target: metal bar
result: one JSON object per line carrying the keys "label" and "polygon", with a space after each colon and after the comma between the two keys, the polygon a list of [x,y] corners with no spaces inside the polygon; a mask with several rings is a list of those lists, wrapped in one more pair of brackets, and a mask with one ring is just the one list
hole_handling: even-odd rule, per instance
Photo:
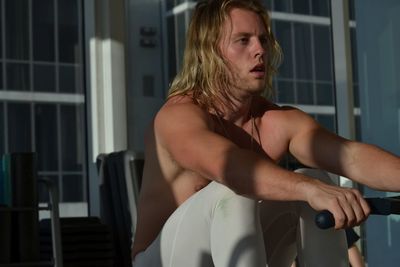
{"label": "metal bar", "polygon": [[354,111],[353,83],[351,55],[351,49],[349,25],[349,15],[348,0],[331,0],[332,25],[333,45],[334,57],[335,61],[334,68],[334,73],[336,92],[336,108],[337,118],[338,134],[346,138],[354,139],[355,135]]}
{"label": "metal bar", "polygon": [[50,201],[49,205],[50,209],[51,227],[52,233],[53,259],[54,257],[54,267],[63,267],[62,241],[62,240],[59,216],[59,198],[58,191],[56,187],[51,180],[42,178],[38,180],[43,183],[47,186],[49,193],[49,197]]}
{"label": "metal bar", "polygon": [[16,101],[35,102],[39,102],[62,103],[81,104],[85,103],[85,96],[82,94],[76,94],[56,93],[52,93],[30,92],[8,91],[0,91],[0,99],[7,101]]}

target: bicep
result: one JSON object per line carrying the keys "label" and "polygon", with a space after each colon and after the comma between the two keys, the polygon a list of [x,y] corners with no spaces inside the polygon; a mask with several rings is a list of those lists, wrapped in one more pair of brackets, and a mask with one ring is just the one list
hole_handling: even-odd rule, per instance
{"label": "bicep", "polygon": [[290,141],[289,149],[293,156],[298,159],[301,163],[310,167],[323,169],[332,172],[339,174],[344,173],[345,164],[344,163],[347,153],[349,142],[348,140],[337,135],[321,127],[317,122],[307,115],[301,115],[296,124],[298,129],[294,133]]}
{"label": "bicep", "polygon": [[157,115],[155,122],[155,131],[163,145],[172,157],[182,168],[190,170],[200,174],[205,177],[210,178],[222,176],[225,156],[229,150],[233,149],[237,146],[227,139],[213,131],[212,126],[206,114],[199,110],[189,108],[175,109],[173,108]]}

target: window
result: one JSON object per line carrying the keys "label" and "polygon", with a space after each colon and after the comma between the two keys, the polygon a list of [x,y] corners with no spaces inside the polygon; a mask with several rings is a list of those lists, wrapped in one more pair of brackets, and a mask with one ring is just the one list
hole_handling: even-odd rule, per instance
{"label": "window", "polygon": [[275,11],[284,12],[288,12],[288,13],[292,12],[292,9],[291,0],[274,0],[273,9]]}
{"label": "window", "polygon": [[34,113],[35,125],[36,147],[37,151],[41,151],[41,153],[38,153],[38,169],[43,172],[56,172],[59,168],[58,166],[59,162],[55,156],[59,154],[58,137],[59,133],[57,125],[57,106],[53,104],[36,104]]}
{"label": "window", "polygon": [[273,30],[277,39],[281,46],[284,54],[284,60],[278,71],[278,74],[275,79],[276,92],[276,102],[284,104],[298,105],[303,110],[311,114],[323,125],[333,132],[336,128],[335,123],[333,76],[333,66],[330,23],[329,19],[323,20],[317,20],[310,16],[299,19],[292,19],[289,13],[288,16],[273,19]]}
{"label": "window", "polygon": [[293,78],[293,63],[294,61],[293,56],[292,27],[292,23],[287,21],[273,21],[274,31],[277,39],[278,39],[284,54],[284,60],[278,71],[278,78]]}
{"label": "window", "polygon": [[54,0],[34,0],[32,3],[32,13],[33,47],[33,58],[35,61],[39,61],[54,62],[56,54],[55,49],[55,25],[54,4]]}
{"label": "window", "polygon": [[266,5],[270,10],[279,12],[299,14],[302,15],[309,15],[325,17],[330,17],[330,0],[272,0],[266,0]]}
{"label": "window", "polygon": [[297,0],[293,1],[293,13],[295,13],[309,15],[311,12],[310,4],[308,0]]}
{"label": "window", "polygon": [[175,29],[175,16],[170,16],[167,18],[168,42],[168,79],[169,83],[171,83],[174,77],[177,72],[177,64],[176,53],[176,49],[175,44],[176,46],[176,41],[175,34],[176,36]]}
{"label": "window", "polygon": [[[25,152],[33,151],[37,153],[38,160],[37,164],[39,177],[46,177],[52,180],[59,186],[61,202],[86,202],[86,153],[85,100],[83,82],[82,39],[82,0],[0,0],[0,33],[4,29],[5,33],[0,35],[0,153]],[[44,201],[48,198],[41,187],[39,194],[40,200]]]}
{"label": "window", "polygon": [[319,16],[329,17],[330,15],[330,0],[311,0],[311,5],[312,15]]}
{"label": "window", "polygon": [[[4,123],[5,117],[4,107],[3,103],[0,102],[0,129],[5,129],[5,127]],[[4,138],[5,132],[0,130],[0,155],[4,154],[5,150],[5,145]]]}
{"label": "window", "polygon": [[32,145],[31,133],[32,123],[31,117],[30,115],[31,111],[29,103],[8,103],[6,107],[7,107],[7,125],[6,125],[8,140],[8,152],[25,152],[33,150]]}

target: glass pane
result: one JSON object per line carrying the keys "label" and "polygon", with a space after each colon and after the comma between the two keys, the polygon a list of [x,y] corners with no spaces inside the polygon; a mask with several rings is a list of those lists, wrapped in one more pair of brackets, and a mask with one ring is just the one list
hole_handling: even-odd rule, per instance
{"label": "glass pane", "polygon": [[55,38],[54,5],[54,0],[32,0],[32,19],[33,41],[33,56],[34,60],[41,61],[55,61]]}
{"label": "glass pane", "polygon": [[[354,105],[356,107],[360,107],[360,98],[359,85],[358,70],[358,66],[357,62],[358,62],[357,54],[357,50],[356,29],[354,28],[350,28],[351,51],[352,64],[353,84]],[[361,134],[361,126],[359,130],[359,134]],[[357,131],[356,134],[357,136]],[[356,139],[359,140],[361,139]]]}
{"label": "glass pane", "polygon": [[83,190],[84,188],[83,179],[82,175],[64,175],[62,179],[63,186],[62,189],[63,190],[62,194],[63,198],[62,197],[62,202],[80,202],[84,201],[84,194]]}
{"label": "glass pane", "polygon": [[272,10],[272,0],[264,0],[263,3],[265,8],[270,11]]}
{"label": "glass pane", "polygon": [[306,15],[310,14],[310,10],[309,1],[307,0],[294,0],[293,3],[293,12],[295,13],[302,14],[306,14]]}
{"label": "glass pane", "polygon": [[28,1],[24,0],[11,0],[5,1],[5,9],[6,19],[5,23],[6,37],[6,57],[12,59],[29,59],[29,30]]}
{"label": "glass pane", "polygon": [[272,10],[272,0],[264,0],[264,7],[270,11]]}
{"label": "glass pane", "polygon": [[[3,29],[2,25],[3,21],[3,15],[2,10],[3,6],[1,5],[2,1],[0,1],[0,60],[3,56],[3,51],[2,53],[3,49],[2,51],[3,45],[3,39],[2,35]],[[1,61],[0,63],[1,65]]]}
{"label": "glass pane", "polygon": [[[42,183],[38,183],[38,198],[40,203],[49,202],[49,192],[47,186]],[[59,188],[58,176],[54,175],[40,175],[39,173],[39,178],[51,180],[56,188]]]}
{"label": "glass pane", "polygon": [[295,103],[294,83],[291,81],[278,81],[278,88],[277,90],[278,102],[283,103]]}
{"label": "glass pane", "polygon": [[3,82],[3,65],[1,61],[0,62],[0,90],[3,90],[4,89]]}
{"label": "glass pane", "polygon": [[316,104],[319,105],[326,105],[333,106],[334,104],[334,93],[332,84],[326,83],[316,83]]}
{"label": "glass pane", "polygon": [[297,103],[300,104],[310,104],[310,105],[314,104],[314,95],[313,84],[308,82],[297,82]]}
{"label": "glass pane", "polygon": [[332,56],[331,41],[330,26],[314,26],[314,44],[315,62],[316,80],[325,81],[332,81]]}
{"label": "glass pane", "polygon": [[[176,6],[187,1],[190,1],[188,0],[166,0],[166,4],[167,10],[171,9]],[[193,2],[197,2],[200,0],[190,0]]]}
{"label": "glass pane", "polygon": [[296,70],[297,78],[300,79],[312,80],[312,62],[311,39],[311,29],[309,24],[298,23],[294,23],[295,39],[295,46],[296,66]]}
{"label": "glass pane", "polygon": [[171,83],[177,72],[176,67],[177,69],[176,60],[176,50],[175,35],[176,37],[175,28],[175,16],[171,16],[167,18],[168,35],[167,33],[168,43],[168,58],[169,78],[169,83]]}
{"label": "glass pane", "polygon": [[312,10],[312,15],[328,17],[330,16],[330,7],[329,0],[311,0]]}
{"label": "glass pane", "polygon": [[6,128],[8,131],[8,137],[9,151],[7,151],[11,153],[16,152],[32,152],[32,144],[31,140],[32,136],[31,131],[31,112],[29,103],[8,103],[7,123]]}
{"label": "glass pane", "polygon": [[4,107],[3,103],[0,102],[0,156],[4,154],[5,152],[5,142],[4,137],[6,126],[5,128],[4,121],[4,116],[5,112],[4,111]]}
{"label": "glass pane", "polygon": [[291,5],[291,0],[274,0],[274,10],[277,11],[283,12],[287,12],[291,13],[292,12]]}
{"label": "glass pane", "polygon": [[182,63],[184,50],[185,49],[186,31],[185,19],[185,15],[186,14],[182,13],[176,16],[177,20],[178,33],[177,37],[178,45],[178,59],[177,57],[178,63],[178,72]]}
{"label": "glass pane", "polygon": [[30,79],[29,64],[21,63],[7,63],[6,65],[7,77],[7,87],[6,85],[7,90],[28,91],[30,91]]}
{"label": "glass pane", "polygon": [[355,1],[353,0],[349,0],[349,16],[350,20],[354,20],[356,19],[355,14]]}
{"label": "glass pane", "polygon": [[58,134],[57,127],[57,113],[56,104],[36,104],[35,107],[35,131],[36,151],[38,155],[38,171],[58,171],[58,147],[57,138]]}
{"label": "glass pane", "polygon": [[[396,0],[386,1],[364,0],[355,2],[355,9],[357,29],[358,76],[360,97],[362,141],[368,143],[376,145],[398,156],[400,155],[400,92],[399,88],[400,60],[400,43],[399,32],[400,18],[399,14],[400,8],[400,1]],[[400,244],[399,240],[400,232],[400,215],[392,215],[390,216],[371,216],[365,223],[365,248],[368,266],[396,266],[400,261]],[[382,197],[398,195],[393,193],[376,191],[365,186],[363,193],[369,197]],[[376,161],[377,167],[380,162]]]}
{"label": "glass pane", "polygon": [[358,83],[358,68],[357,61],[358,63],[357,50],[357,44],[356,33],[356,29],[354,28],[350,28],[350,32],[351,48],[352,63],[353,81],[354,83]]}
{"label": "glass pane", "polygon": [[58,33],[59,59],[61,62],[78,63],[80,62],[80,49],[78,41],[79,40],[78,35],[79,19],[78,11],[77,0],[59,0],[58,3],[58,20],[59,18]]}
{"label": "glass pane", "polygon": [[354,104],[355,107],[360,107],[360,96],[359,85],[355,83],[353,85]]}
{"label": "glass pane", "polygon": [[274,21],[274,25],[276,37],[281,46],[284,55],[284,59],[281,66],[280,65],[279,70],[278,76],[285,78],[293,78],[293,53],[292,46],[293,42],[291,33],[292,31],[292,25],[290,22],[280,21]]}
{"label": "glass pane", "polygon": [[60,66],[59,69],[59,84],[60,92],[67,93],[81,93],[83,92],[82,88],[81,84],[82,85],[79,74],[80,74],[80,69],[79,67],[71,66]]}
{"label": "glass pane", "polygon": [[316,118],[317,121],[325,128],[332,132],[336,132],[335,120],[334,115],[317,115]]}
{"label": "glass pane", "polygon": [[361,141],[362,136],[361,133],[361,120],[359,115],[356,115],[355,118],[355,133],[356,139],[357,141]]}
{"label": "glass pane", "polygon": [[34,78],[34,91],[43,92],[55,92],[56,90],[55,77],[55,67],[56,66],[52,65],[35,64],[33,68],[34,74],[33,72]]}
{"label": "glass pane", "polygon": [[166,0],[166,6],[167,10],[169,10],[173,8],[174,6],[174,0]]}
{"label": "glass pane", "polygon": [[63,171],[83,171],[84,157],[85,154],[84,149],[85,148],[84,137],[85,130],[84,123],[84,105],[77,106],[71,105],[62,105],[60,111],[61,109],[61,122],[60,120],[61,128],[61,139],[62,159],[62,163]]}

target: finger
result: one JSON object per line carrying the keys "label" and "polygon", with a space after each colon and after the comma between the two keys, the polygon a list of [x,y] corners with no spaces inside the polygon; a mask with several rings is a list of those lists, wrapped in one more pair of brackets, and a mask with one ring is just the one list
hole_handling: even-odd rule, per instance
{"label": "finger", "polygon": [[333,214],[335,221],[335,227],[333,227],[337,230],[342,229],[346,226],[347,218],[347,217],[344,211],[339,202],[339,200],[335,199],[334,203],[335,204],[330,207],[332,207],[329,211]]}
{"label": "finger", "polygon": [[367,202],[358,190],[356,190],[355,194],[356,194],[358,201],[359,202],[363,212],[364,216],[363,220],[361,221],[365,221],[368,217],[370,215],[371,211],[370,207]]}
{"label": "finger", "polygon": [[[352,197],[347,197],[345,193],[344,195],[339,197],[339,202],[343,211],[345,215],[345,227],[349,227],[353,226],[356,222],[356,212],[355,210],[357,205],[354,202],[356,201],[352,200],[350,201],[347,199]],[[358,208],[361,209],[361,208],[362,207]]]}
{"label": "finger", "polygon": [[341,211],[335,212],[333,213],[335,220],[335,228],[336,230],[343,229],[347,227],[347,217],[344,211],[343,210],[339,210]]}
{"label": "finger", "polygon": [[352,205],[356,219],[353,226],[358,225],[365,221],[370,213],[370,209],[368,204],[363,197],[360,192],[356,189],[351,189],[349,193],[346,196],[349,202]]}
{"label": "finger", "polygon": [[349,222],[349,226],[359,225],[360,224],[366,219],[367,215],[366,215],[363,207],[362,204],[363,200],[366,203],[361,194],[358,190],[354,189],[350,189],[346,194],[346,198],[351,206],[353,210],[355,216],[355,220],[351,222]]}

